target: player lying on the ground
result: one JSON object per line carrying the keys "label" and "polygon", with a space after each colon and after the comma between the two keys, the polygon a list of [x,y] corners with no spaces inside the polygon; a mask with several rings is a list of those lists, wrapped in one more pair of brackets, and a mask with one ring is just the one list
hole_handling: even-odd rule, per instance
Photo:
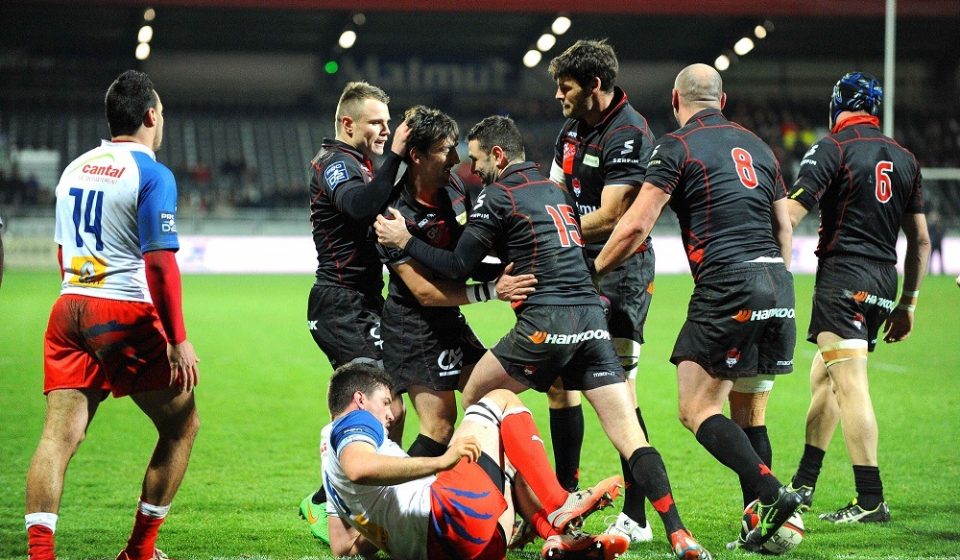
{"label": "player lying on the ground", "polygon": [[447,450],[441,457],[410,457],[385,435],[391,421],[391,381],[379,367],[366,363],[350,363],[336,370],[328,388],[328,405],[334,420],[330,438],[331,450],[323,466],[323,478],[328,497],[330,541],[334,555],[374,555],[379,548],[397,559],[504,559],[517,511],[530,520],[545,540],[543,557],[588,558],[610,558],[627,550],[628,540],[620,535],[591,536],[577,532],[585,516],[610,504],[619,492],[620,477],[612,477],[587,490],[568,493],[557,482],[531,414],[514,394],[505,390],[494,391],[466,410],[461,426],[456,431]]}

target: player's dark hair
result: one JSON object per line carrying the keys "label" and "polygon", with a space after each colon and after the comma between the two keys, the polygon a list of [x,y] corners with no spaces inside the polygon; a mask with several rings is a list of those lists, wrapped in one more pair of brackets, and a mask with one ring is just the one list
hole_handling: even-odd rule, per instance
{"label": "player's dark hair", "polygon": [[421,105],[417,105],[407,110],[404,114],[404,120],[410,129],[407,141],[408,154],[403,158],[409,163],[409,150],[415,149],[422,154],[426,154],[438,142],[451,138],[459,138],[459,126],[453,118],[439,110]]}
{"label": "player's dark hair", "polygon": [[481,150],[488,153],[495,146],[499,146],[503,149],[508,160],[525,159],[525,155],[522,135],[514,122],[510,117],[495,115],[483,119],[472,127],[468,133],[468,141],[476,140]]}
{"label": "player's dark hair", "polygon": [[147,74],[134,70],[127,70],[120,74],[109,87],[105,97],[106,116],[110,130],[111,136],[132,135],[142,126],[148,109],[156,107],[158,100],[153,83]]}
{"label": "player's dark hair", "polygon": [[369,395],[382,387],[392,392],[392,382],[383,369],[373,363],[365,362],[352,362],[337,368],[330,381],[328,392],[328,409],[332,417],[335,417],[343,412],[350,404],[356,391]]}
{"label": "player's dark hair", "polygon": [[579,40],[559,55],[552,59],[548,67],[548,71],[554,80],[566,77],[571,77],[584,88],[591,88],[594,78],[600,78],[602,91],[609,92],[614,90],[619,67],[618,61],[613,48],[605,40]]}
{"label": "player's dark hair", "polygon": [[367,99],[373,99],[388,105],[390,100],[389,96],[380,88],[363,81],[354,81],[346,84],[337,105],[335,129],[339,133],[341,124],[341,119],[345,116],[349,116],[357,120],[362,107],[362,102]]}

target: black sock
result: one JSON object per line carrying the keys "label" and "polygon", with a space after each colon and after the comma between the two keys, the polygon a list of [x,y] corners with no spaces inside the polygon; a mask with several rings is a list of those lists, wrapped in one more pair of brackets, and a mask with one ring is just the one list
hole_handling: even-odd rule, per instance
{"label": "black sock", "polygon": [[857,502],[863,509],[868,511],[876,509],[880,503],[884,501],[882,483],[879,468],[873,466],[853,465],[853,469],[857,494]]}
{"label": "black sock", "polygon": [[[641,526],[645,526],[647,522],[645,509],[646,497],[641,486],[636,483],[629,465],[626,459],[621,456],[620,459],[625,486],[624,496],[623,513]],[[649,440],[640,409],[637,406],[636,411],[637,417],[645,437]]]}
{"label": "black sock", "polygon": [[438,457],[444,454],[447,448],[447,445],[436,441],[429,437],[423,434],[419,434],[408,450],[408,455],[412,457]]}
{"label": "black sock", "polygon": [[322,485],[313,495],[311,498],[312,502],[317,505],[322,504],[326,502],[326,494],[325,489]]}
{"label": "black sock", "polygon": [[584,435],[584,418],[581,404],[572,407],[557,409],[550,409],[550,426],[555,462],[555,469],[558,481],[562,487],[568,491],[572,491],[578,487],[580,456]]}
{"label": "black sock", "polygon": [[685,528],[681,520],[673,499],[670,485],[665,466],[659,453],[652,447],[643,447],[634,451],[628,462],[631,471],[635,480],[660,516],[664,525],[667,535]]}
{"label": "black sock", "polygon": [[812,445],[806,444],[797,471],[792,480],[793,487],[806,486],[815,488],[822,467],[825,451]]}
{"label": "black sock", "polygon": [[736,472],[764,503],[770,503],[776,499],[781,484],[753,449],[744,431],[731,420],[721,414],[717,414],[705,420],[697,431],[696,436],[701,445],[723,464]]}
{"label": "black sock", "polygon": [[[766,426],[761,425],[744,428],[743,429],[749,440],[752,447],[763,463],[772,469],[772,457],[773,453]],[[744,507],[754,500],[758,497],[756,493],[744,478],[740,476],[740,483],[743,496]]]}

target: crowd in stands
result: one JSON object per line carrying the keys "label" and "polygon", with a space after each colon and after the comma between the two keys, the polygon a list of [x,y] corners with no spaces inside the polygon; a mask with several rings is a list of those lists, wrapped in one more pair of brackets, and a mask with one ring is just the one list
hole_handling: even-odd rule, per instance
{"label": "crowd in stands", "polygon": [[[174,170],[180,187],[182,211],[199,215],[236,208],[300,208],[306,206],[308,165],[323,136],[330,134],[328,121],[318,119],[316,114],[286,116],[274,123],[253,120],[249,117],[216,117],[178,113],[179,122],[171,119],[164,147],[157,156]],[[826,133],[826,112],[822,106],[746,101],[731,101],[725,111],[729,118],[753,130],[771,146],[781,163],[785,180],[792,183],[803,155],[815,141]],[[896,137],[916,154],[924,167],[960,167],[960,114],[897,112]],[[557,132],[562,122],[555,101],[510,100],[500,111],[513,116],[525,134],[528,158],[549,169]],[[11,207],[47,206],[52,199],[52,185],[40,185],[34,176],[23,177],[12,163],[0,161],[0,202],[9,213]],[[960,181],[940,183],[925,190],[931,207],[939,211],[945,227],[960,227]],[[647,114],[654,134],[659,135],[674,129],[673,115],[664,111]],[[244,145],[239,134],[217,134],[218,121],[228,132],[244,126],[250,126],[249,141]],[[66,138],[61,143],[51,146],[39,146],[61,151],[61,161],[68,161],[80,154],[70,152]],[[202,129],[210,132],[195,133],[194,154],[188,154],[191,143],[185,140],[184,131]],[[461,129],[465,129],[485,115],[460,116]],[[457,171],[469,184],[475,183],[467,162]],[[203,149],[203,141],[217,142],[216,138],[225,138],[229,146]],[[69,145],[83,148],[96,145],[97,138],[82,139]],[[16,130],[0,130],[10,145],[17,145]],[[241,153],[250,153],[250,143],[260,159],[259,165],[249,162]],[[0,128],[12,120],[0,114]],[[461,159],[467,160],[464,139]],[[94,115],[80,119],[96,119],[102,118]]]}

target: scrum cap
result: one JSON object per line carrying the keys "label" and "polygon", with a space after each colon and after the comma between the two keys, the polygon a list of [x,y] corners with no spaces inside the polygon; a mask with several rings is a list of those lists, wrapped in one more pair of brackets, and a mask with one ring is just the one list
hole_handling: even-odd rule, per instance
{"label": "scrum cap", "polygon": [[861,72],[852,72],[844,75],[834,86],[830,105],[831,123],[836,123],[837,116],[843,111],[864,111],[873,116],[878,115],[883,96],[883,91],[878,80],[872,75]]}

